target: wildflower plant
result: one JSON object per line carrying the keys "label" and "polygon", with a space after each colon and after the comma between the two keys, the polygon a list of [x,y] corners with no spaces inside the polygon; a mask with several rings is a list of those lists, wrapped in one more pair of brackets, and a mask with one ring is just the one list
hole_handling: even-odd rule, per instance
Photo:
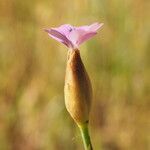
{"label": "wildflower plant", "polygon": [[89,119],[89,115],[91,106],[92,98],[92,88],[90,80],[80,56],[79,46],[83,43],[91,38],[95,35],[97,34],[97,30],[104,24],[102,23],[92,23],[94,24],[84,26],[76,27],[72,26],[68,24],[62,25],[60,27],[56,28],[45,29],[49,36],[65,45],[69,48],[68,53],[66,69],[65,84],[64,88],[65,102],[66,108],[78,126],[81,132],[82,137],[85,149],[86,150],[93,150],[90,138],[88,129]]}

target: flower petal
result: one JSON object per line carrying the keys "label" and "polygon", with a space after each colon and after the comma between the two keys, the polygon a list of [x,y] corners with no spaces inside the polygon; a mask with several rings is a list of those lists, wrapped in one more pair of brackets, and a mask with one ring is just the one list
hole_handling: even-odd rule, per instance
{"label": "flower petal", "polygon": [[71,44],[70,40],[68,40],[68,38],[58,30],[54,28],[50,28],[52,29],[45,29],[46,32],[48,32],[49,36],[58,41],[59,42],[63,43],[64,44],[68,47],[71,47],[72,46],[72,42]]}
{"label": "flower petal", "polygon": [[104,23],[98,24],[100,23],[94,23],[88,26],[82,26],[74,28],[72,32],[70,32],[69,37],[68,37],[71,42],[72,40],[72,42],[74,46],[74,47],[78,47],[80,45],[84,42],[88,40],[92,37],[98,32],[96,32],[103,24]]}
{"label": "flower petal", "polygon": [[87,33],[81,36],[78,40],[78,45],[80,45],[84,42],[88,40],[93,37],[93,36],[97,34],[96,32],[91,32]]}
{"label": "flower petal", "polygon": [[53,28],[58,31],[67,37],[68,37],[68,34],[75,28],[69,24],[63,24],[65,25],[61,25],[61,26],[57,28]]}
{"label": "flower petal", "polygon": [[95,31],[96,32],[99,28],[103,26],[103,23],[98,24],[100,23],[94,23],[89,26],[89,30],[94,32]]}
{"label": "flower petal", "polygon": [[81,44],[87,40],[88,40],[96,34],[98,29],[104,24],[102,23],[92,23],[94,24],[84,26],[76,27],[69,25],[71,24],[66,24],[59,26],[61,27],[55,28],[47,29],[44,31],[48,32],[49,36],[50,36],[56,40],[64,44],[68,47],[73,49],[78,48],[80,44]]}
{"label": "flower petal", "polygon": [[80,37],[82,37],[84,33],[84,31],[80,30],[82,31],[76,30],[78,29],[73,29],[68,36],[68,37],[72,43],[74,47],[74,48],[78,48],[79,44],[78,43],[78,39],[79,41]]}
{"label": "flower petal", "polygon": [[103,23],[94,23],[90,25],[77,27],[77,29],[79,29],[83,30],[87,32],[87,31],[96,32],[99,28],[103,26]]}

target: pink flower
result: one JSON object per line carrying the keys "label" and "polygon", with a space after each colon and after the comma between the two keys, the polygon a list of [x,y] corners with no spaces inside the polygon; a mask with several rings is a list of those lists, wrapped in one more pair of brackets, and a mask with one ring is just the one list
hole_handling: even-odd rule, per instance
{"label": "pink flower", "polygon": [[88,40],[96,34],[97,34],[97,30],[101,27],[102,27],[103,23],[92,23],[94,24],[84,26],[76,27],[72,26],[68,24],[62,25],[60,27],[56,28],[45,29],[46,32],[48,32],[49,36],[62,43],[68,47],[68,48],[75,49],[79,47],[79,45],[80,45],[87,40]]}

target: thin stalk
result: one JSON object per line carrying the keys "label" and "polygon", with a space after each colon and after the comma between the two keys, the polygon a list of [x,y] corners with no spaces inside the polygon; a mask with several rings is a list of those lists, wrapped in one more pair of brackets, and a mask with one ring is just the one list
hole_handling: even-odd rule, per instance
{"label": "thin stalk", "polygon": [[82,124],[78,125],[81,133],[82,138],[84,145],[85,150],[93,150],[92,145],[89,134],[88,127],[88,123],[84,124],[80,125]]}

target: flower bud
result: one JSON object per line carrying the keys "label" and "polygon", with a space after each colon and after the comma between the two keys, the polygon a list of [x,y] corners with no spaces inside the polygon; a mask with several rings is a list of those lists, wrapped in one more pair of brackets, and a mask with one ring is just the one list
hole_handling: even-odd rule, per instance
{"label": "flower bud", "polygon": [[68,111],[77,124],[81,124],[86,123],[89,119],[89,115],[92,97],[92,89],[90,81],[87,73],[81,59],[79,50],[77,49],[73,49],[75,50],[69,50],[68,53],[67,65],[66,69],[65,84],[64,90],[65,96],[65,104]]}

